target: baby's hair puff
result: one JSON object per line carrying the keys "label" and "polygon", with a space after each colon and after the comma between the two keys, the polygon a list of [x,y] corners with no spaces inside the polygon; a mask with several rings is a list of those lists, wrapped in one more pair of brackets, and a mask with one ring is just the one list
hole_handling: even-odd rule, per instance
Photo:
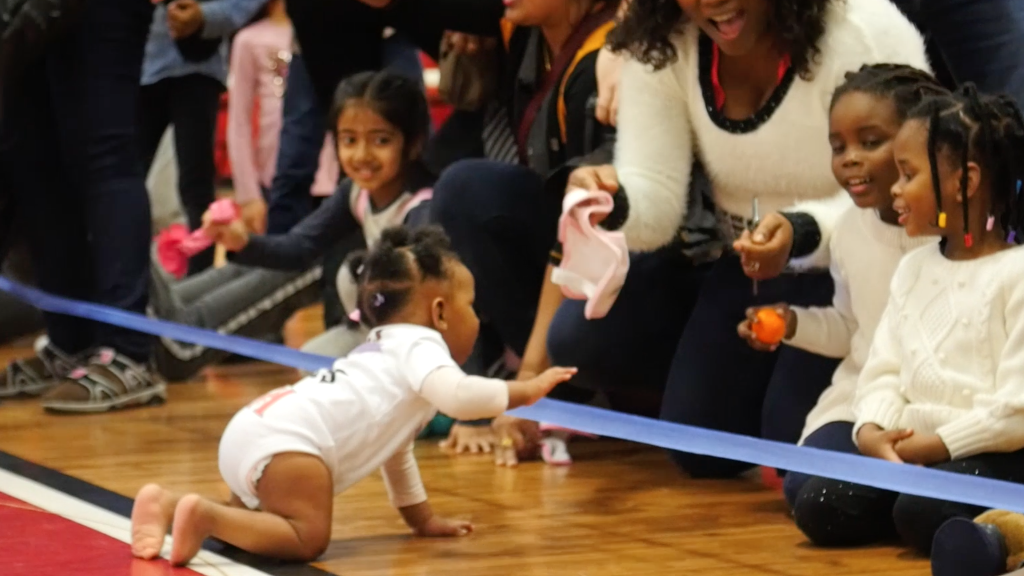
{"label": "baby's hair puff", "polygon": [[425,226],[412,231],[404,227],[395,227],[385,230],[373,250],[355,253],[348,259],[347,264],[358,285],[358,304],[361,321],[371,327],[387,323],[409,303],[417,286],[425,280],[445,280],[450,272],[449,266],[452,261],[458,261],[458,256],[452,251],[448,237],[439,226]]}
{"label": "baby's hair puff", "polygon": [[968,161],[976,162],[989,182],[991,210],[987,228],[991,230],[995,222],[999,223],[1011,243],[1017,243],[1024,239],[1024,207],[1020,193],[1021,181],[1024,177],[1024,118],[1015,100],[1007,95],[980,95],[973,83],[966,83],[954,93],[928,98],[910,113],[909,118],[926,120],[928,129],[928,154],[939,213],[938,224],[941,229],[946,226],[946,215],[942,208],[940,176],[938,166],[939,155],[944,154],[949,161],[957,162],[961,168],[960,184],[965,244],[969,247],[973,241],[968,218]]}

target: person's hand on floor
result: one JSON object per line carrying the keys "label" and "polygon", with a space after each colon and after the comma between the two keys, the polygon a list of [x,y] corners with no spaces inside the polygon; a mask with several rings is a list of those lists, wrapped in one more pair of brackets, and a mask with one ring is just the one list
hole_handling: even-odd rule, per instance
{"label": "person's hand on floor", "polygon": [[520,460],[536,457],[539,453],[541,434],[538,422],[521,419],[506,415],[502,415],[495,419],[492,425],[498,440],[494,449],[496,466],[516,467]]}
{"label": "person's hand on floor", "polygon": [[440,448],[447,452],[456,454],[471,453],[469,454],[490,453],[497,440],[494,429],[489,425],[471,425],[455,423],[452,427],[447,438],[439,443]]}

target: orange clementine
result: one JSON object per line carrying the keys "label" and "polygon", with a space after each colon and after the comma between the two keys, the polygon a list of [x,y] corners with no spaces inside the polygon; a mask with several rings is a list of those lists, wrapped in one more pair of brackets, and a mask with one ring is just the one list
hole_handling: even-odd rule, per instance
{"label": "orange clementine", "polygon": [[778,344],[784,339],[786,332],[786,319],[773,308],[763,308],[757,311],[754,322],[752,322],[751,329],[756,338],[761,342],[765,344]]}

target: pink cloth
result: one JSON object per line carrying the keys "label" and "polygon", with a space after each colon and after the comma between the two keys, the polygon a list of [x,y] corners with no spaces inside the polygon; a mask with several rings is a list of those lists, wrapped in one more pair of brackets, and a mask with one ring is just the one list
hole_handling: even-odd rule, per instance
{"label": "pink cloth", "polygon": [[[202,228],[189,233],[187,228],[182,224],[174,224],[159,233],[156,240],[158,260],[167,272],[180,279],[186,274],[188,267],[188,259],[212,245],[213,241]],[[209,210],[211,221],[218,224],[227,224],[241,216],[238,205],[231,199],[220,199],[210,205]]]}
{"label": "pink cloth", "polygon": [[[236,200],[243,204],[263,196],[261,186],[269,188],[274,177],[282,122],[282,106],[288,66],[291,60],[293,31],[289,25],[264,19],[239,31],[232,42],[227,127],[227,143],[233,178]],[[321,152],[320,166],[310,193],[319,196],[333,194],[338,178],[339,170],[333,144],[329,135],[325,135],[324,147]],[[257,104],[259,112],[255,131],[253,127],[253,114]]]}

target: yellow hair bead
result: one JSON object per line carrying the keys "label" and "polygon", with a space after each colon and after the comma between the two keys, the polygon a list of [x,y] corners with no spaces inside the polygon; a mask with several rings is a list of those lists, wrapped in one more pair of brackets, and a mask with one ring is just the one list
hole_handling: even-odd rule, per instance
{"label": "yellow hair bead", "polygon": [[946,226],[947,217],[945,212],[940,212],[938,218],[938,226],[941,228],[945,228]]}

